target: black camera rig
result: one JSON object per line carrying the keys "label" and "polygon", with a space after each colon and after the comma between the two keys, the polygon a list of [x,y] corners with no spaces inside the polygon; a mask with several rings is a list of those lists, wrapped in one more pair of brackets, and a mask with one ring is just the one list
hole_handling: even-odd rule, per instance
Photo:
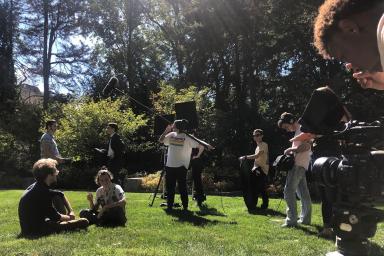
{"label": "black camera rig", "polygon": [[378,121],[371,123],[367,123],[355,121],[351,121],[345,125],[345,129],[326,136],[330,139],[338,141],[341,149],[341,155],[335,152],[335,157],[320,157],[314,163],[312,171],[316,180],[322,185],[328,188],[332,188],[336,193],[332,199],[333,203],[333,218],[332,223],[334,231],[337,236],[337,242],[338,252],[344,255],[368,255],[369,251],[369,244],[367,238],[374,236],[377,227],[377,223],[384,220],[384,211],[374,207],[384,198],[384,153],[383,149],[384,135],[384,126]]}

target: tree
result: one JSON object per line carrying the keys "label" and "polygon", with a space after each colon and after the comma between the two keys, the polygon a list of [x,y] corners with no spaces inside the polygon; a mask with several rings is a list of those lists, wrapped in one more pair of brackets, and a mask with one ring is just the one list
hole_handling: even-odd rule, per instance
{"label": "tree", "polygon": [[[20,37],[19,53],[20,62],[24,64],[26,71],[32,75],[41,76],[44,84],[44,99],[43,103],[45,110],[47,107],[51,89],[65,88],[73,91],[78,90],[76,76],[85,73],[87,65],[87,59],[88,47],[82,42],[81,37],[82,12],[84,8],[84,2],[75,0],[66,1],[62,0],[25,0],[22,12],[21,39]],[[38,79],[32,76],[33,81]]]}
{"label": "tree", "polygon": [[8,113],[12,113],[16,104],[17,97],[16,96],[16,84],[14,64],[14,58],[13,53],[14,47],[15,27],[17,23],[16,18],[15,7],[13,0],[9,1],[0,1],[0,75],[0,113],[4,122],[4,115]]}
{"label": "tree", "polygon": [[[149,24],[144,22],[143,15],[143,5],[140,4],[141,0],[120,0],[116,1],[98,0],[90,0],[87,12],[88,26],[98,40],[93,55],[93,60],[96,68],[95,79],[100,85],[90,89],[96,89],[105,85],[111,75],[117,76],[123,85],[120,89],[134,98],[146,105],[152,104],[149,99],[151,92],[156,89],[160,80],[164,79],[166,71],[166,59],[163,57],[159,48],[156,34],[154,30]],[[134,111],[139,113],[146,110],[137,105],[132,104]]]}

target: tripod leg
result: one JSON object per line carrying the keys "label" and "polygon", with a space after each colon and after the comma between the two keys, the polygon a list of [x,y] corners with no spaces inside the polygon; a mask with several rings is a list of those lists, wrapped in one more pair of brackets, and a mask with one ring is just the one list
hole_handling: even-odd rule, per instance
{"label": "tripod leg", "polygon": [[149,206],[152,207],[155,199],[157,195],[158,191],[160,185],[165,172],[165,170],[162,170],[161,174],[160,175],[159,181],[155,190],[153,194],[153,197],[151,203],[150,202]]}

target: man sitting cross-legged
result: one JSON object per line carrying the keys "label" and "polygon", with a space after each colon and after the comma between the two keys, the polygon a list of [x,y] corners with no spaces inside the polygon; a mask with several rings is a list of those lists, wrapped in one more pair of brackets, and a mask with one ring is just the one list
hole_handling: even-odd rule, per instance
{"label": "man sitting cross-legged", "polygon": [[36,182],[27,188],[20,200],[18,210],[22,236],[36,236],[47,235],[53,233],[78,229],[85,229],[88,225],[88,219],[76,219],[68,200],[61,191],[49,189],[50,187],[57,182],[57,176],[59,172],[57,168],[57,161],[49,158],[47,159],[39,159],[33,166],[33,174],[36,180]]}

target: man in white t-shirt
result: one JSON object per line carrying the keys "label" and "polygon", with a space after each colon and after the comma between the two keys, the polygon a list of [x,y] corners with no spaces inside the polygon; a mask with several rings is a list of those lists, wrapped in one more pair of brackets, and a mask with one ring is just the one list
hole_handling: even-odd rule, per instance
{"label": "man in white t-shirt", "polygon": [[364,88],[370,88],[384,91],[384,32],[383,28],[384,24],[384,2],[381,0],[326,0],[320,8],[314,27],[314,44],[320,54],[327,59],[334,58],[349,63],[345,66],[354,72],[353,76],[360,84]]}
{"label": "man in white t-shirt", "polygon": [[[297,212],[296,191],[300,198],[302,207],[300,216],[299,223],[306,225],[310,225],[311,221],[311,214],[312,208],[310,195],[307,184],[306,178],[306,174],[310,161],[311,147],[309,143],[305,141],[293,141],[292,146],[284,151],[284,154],[295,154],[295,163],[293,168],[289,171],[288,170],[287,178],[284,190],[284,198],[286,201],[287,207],[286,211],[287,215],[285,222],[281,227],[293,227],[297,226]],[[301,133],[300,130],[300,125],[291,113],[284,112],[281,116],[278,122],[278,127],[287,131],[288,132],[295,132],[295,136]]]}
{"label": "man in white t-shirt", "polygon": [[268,144],[263,141],[263,130],[259,129],[255,129],[253,132],[253,138],[257,145],[256,149],[254,154],[250,155],[241,156],[238,160],[254,159],[254,165],[249,176],[249,180],[251,195],[248,195],[249,199],[250,200],[246,200],[247,207],[249,212],[255,211],[257,204],[259,195],[261,195],[263,202],[260,209],[267,209],[269,201],[268,196],[266,191],[267,181],[267,177],[269,169]]}
{"label": "man in white t-shirt", "polygon": [[198,148],[199,152],[193,157],[198,159],[205,148],[195,140],[184,133],[187,125],[187,120],[175,120],[173,125],[168,125],[159,139],[159,143],[164,143],[168,148],[166,164],[166,179],[167,201],[167,209],[171,210],[173,206],[175,193],[176,181],[177,181],[181,199],[184,211],[188,209],[188,196],[186,178],[188,168],[190,164],[192,148]]}

